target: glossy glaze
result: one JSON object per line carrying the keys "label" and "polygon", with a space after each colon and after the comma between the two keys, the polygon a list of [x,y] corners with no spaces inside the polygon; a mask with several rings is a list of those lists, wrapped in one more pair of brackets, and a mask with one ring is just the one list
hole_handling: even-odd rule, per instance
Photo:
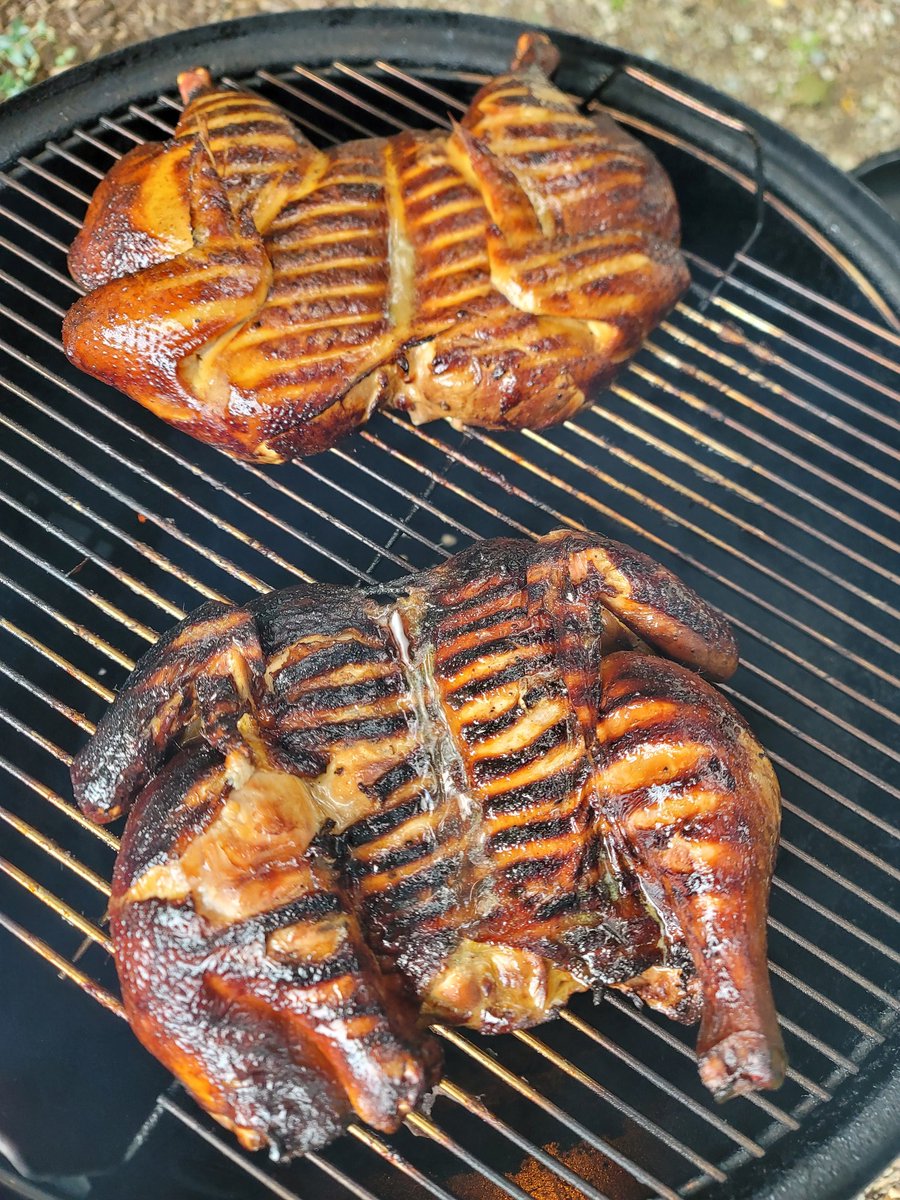
{"label": "glossy glaze", "polygon": [[64,322],[63,341],[70,360],[193,435],[243,458],[273,462],[326,449],[384,404],[405,410],[416,423],[441,417],[491,428],[541,428],[571,416],[610,379],[687,287],[675,199],[667,179],[649,152],[606,117],[582,115],[540,70],[553,59],[545,39],[525,34],[511,71],[484,86],[453,133],[411,132],[316,151],[273,106],[256,96],[215,88],[202,68],[179,77],[187,106],[169,143],[127,154],[100,184],[69,257],[70,270],[90,293],[74,305]]}
{"label": "glossy glaze", "polygon": [[[138,1035],[243,1142],[289,1155],[329,1140],[352,1113],[381,1129],[393,1129],[437,1077],[439,1053],[424,1028],[429,1018],[498,1033],[543,1021],[575,991],[616,987],[681,1020],[700,1020],[700,1074],[718,1097],[779,1083],[784,1062],[765,964],[765,917],[779,821],[779,791],[771,766],[742,719],[697,670],[724,679],[737,667],[736,643],[722,617],[656,562],[600,536],[559,531],[533,543],[504,539],[476,544],[441,566],[377,594],[310,584],[272,593],[243,608],[207,604],[148,653],[72,768],[78,802],[98,820],[131,810],[113,880],[112,927],[126,1008]],[[273,1107],[273,1091],[285,1090],[286,1108]]]}

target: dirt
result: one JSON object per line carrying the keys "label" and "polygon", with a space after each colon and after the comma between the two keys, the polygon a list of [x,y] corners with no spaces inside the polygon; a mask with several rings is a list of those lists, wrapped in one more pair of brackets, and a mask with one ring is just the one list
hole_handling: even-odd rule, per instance
{"label": "dirt", "polygon": [[[843,169],[850,169],[867,158],[900,145],[900,0],[667,0],[663,5],[656,0],[455,0],[451,7],[553,26],[606,41],[680,69],[706,81],[773,118],[818,148]],[[218,19],[296,8],[335,7],[329,3],[285,3],[281,0],[151,0],[129,5],[119,0],[0,0],[1,25],[20,15],[30,26],[43,19],[57,35],[47,66],[71,45],[77,62],[137,40]],[[399,0],[401,6],[448,7],[439,0]]]}

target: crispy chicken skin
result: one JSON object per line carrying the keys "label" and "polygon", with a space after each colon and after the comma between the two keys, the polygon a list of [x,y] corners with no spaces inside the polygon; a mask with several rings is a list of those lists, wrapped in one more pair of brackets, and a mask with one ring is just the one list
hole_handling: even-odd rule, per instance
{"label": "crispy chicken skin", "polygon": [[414,131],[317,150],[267,100],[215,86],[202,68],[178,77],[186,106],[172,139],[161,146],[139,146],[118,162],[98,188],[69,256],[71,274],[88,292],[68,313],[62,330],[66,353],[80,368],[122,390],[172,424],[239,457],[272,463],[325,449],[386,404],[407,412],[415,423],[441,418],[498,429],[545,427],[574,415],[634,352],[687,286],[688,274],[678,248],[679,220],[672,188],[653,156],[606,117],[583,115],[546,77],[557,56],[545,37],[524,34],[511,70],[484,86],[452,133]]}
{"label": "crispy chicken skin", "polygon": [[379,970],[331,864],[308,849],[319,820],[306,782],[277,768],[255,740],[253,758],[224,758],[205,745],[178,754],[141,794],[127,827],[114,874],[110,919],[121,983],[130,1022],[143,1043],[181,1079],[207,1111],[232,1130],[248,1149],[269,1146],[274,1157],[289,1157],[329,1142],[353,1113],[376,1128],[391,1131],[435,1080],[438,1058],[434,1044],[417,1030],[417,1012],[395,977]]}
{"label": "crispy chicken skin", "polygon": [[288,1156],[328,1142],[354,1115],[382,1130],[393,1130],[439,1076],[439,1054],[424,1025],[435,1019],[486,1032],[513,1031],[545,1020],[577,990],[617,988],[682,1021],[699,1021],[700,1076],[718,1098],[780,1083],[785,1061],[767,975],[764,927],[780,817],[779,787],[766,756],[737,712],[698,672],[723,680],[737,668],[737,647],[724,619],[664,567],[630,548],[599,535],[558,531],[533,543],[507,539],[478,543],[439,567],[376,592],[307,584],[266,595],[241,608],[208,603],[146,654],[72,768],[76,797],[92,818],[105,821],[130,810],[114,877],[110,919],[126,1010],[138,1036],[244,1144]]}

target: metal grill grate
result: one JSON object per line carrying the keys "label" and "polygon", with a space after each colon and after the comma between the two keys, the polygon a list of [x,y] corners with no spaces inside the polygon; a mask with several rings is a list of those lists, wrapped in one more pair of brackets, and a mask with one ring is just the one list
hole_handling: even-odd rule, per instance
{"label": "metal grill grate", "polygon": [[[615,1197],[712,1195],[740,1165],[762,1157],[832,1098],[897,1025],[896,826],[900,612],[897,608],[900,343],[871,287],[853,311],[784,275],[744,232],[731,238],[745,247],[719,268],[700,228],[686,227],[695,286],[601,403],[558,430],[504,437],[437,426],[416,429],[388,413],[334,452],[272,471],[236,463],[171,431],[134,405],[73,371],[60,353],[59,321],[77,290],[66,274],[64,255],[97,180],[129,146],[170,133],[179,105],[168,95],[117,113],[23,157],[0,181],[0,426],[0,545],[3,798],[0,807],[0,925],[120,1017],[102,919],[116,838],[84,820],[71,804],[66,767],[137,656],[170,624],[208,597],[233,599],[302,579],[371,583],[434,563],[477,536],[541,533],[559,524],[608,530],[662,559],[729,614],[742,639],[743,666],[728,693],[749,717],[777,764],[785,796],[784,833],[769,922],[773,981],[792,1066],[782,1093],[715,1107],[696,1080],[693,1034],[613,997],[596,1010],[582,996],[551,1026],[493,1041],[442,1028],[448,1071],[430,1115],[416,1114],[393,1140],[356,1127],[334,1148],[277,1172],[238,1150],[174,1091],[159,1096],[156,1117],[184,1125],[242,1172],[249,1194],[310,1197]],[[432,72],[417,77],[381,60],[369,66],[257,73],[248,83],[276,99],[318,143],[449,122],[478,82],[478,76]],[[658,144],[670,169],[703,171],[754,197],[754,182],[662,129],[615,111]],[[795,238],[824,242],[783,203],[760,195],[767,223]],[[666,90],[651,74],[631,70],[636,86]]]}

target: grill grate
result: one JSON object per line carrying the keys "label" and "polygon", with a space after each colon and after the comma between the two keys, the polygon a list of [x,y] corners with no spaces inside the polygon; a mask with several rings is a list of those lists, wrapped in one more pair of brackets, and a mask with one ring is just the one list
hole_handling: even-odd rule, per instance
{"label": "grill grate", "polygon": [[[433,426],[416,429],[389,413],[330,454],[268,472],[191,443],[68,366],[60,350],[59,320],[77,292],[63,258],[97,180],[129,146],[170,133],[180,105],[165,94],[49,143],[0,178],[0,279],[7,288],[0,341],[0,542],[3,801],[0,811],[0,925],[114,1014],[122,1016],[101,924],[116,837],[86,821],[70,802],[66,767],[134,660],[160,632],[206,598],[239,598],[301,579],[372,583],[432,564],[475,537],[591,526],[619,534],[667,563],[727,612],[742,637],[744,665],[728,693],[750,718],[778,766],[785,795],[784,834],[769,923],[773,981],[792,1066],[781,1094],[743,1097],[719,1111],[698,1085],[691,1047],[694,1035],[612,997],[597,1011],[582,997],[551,1026],[493,1041],[442,1028],[449,1069],[431,1114],[415,1114],[392,1140],[355,1126],[337,1146],[285,1170],[240,1152],[171,1088],[159,1096],[155,1120],[178,1122],[239,1170],[246,1188],[283,1197],[590,1197],[713,1195],[740,1165],[762,1157],[832,1099],[896,1028],[898,966],[896,893],[897,687],[900,682],[898,551],[900,340],[871,286],[851,310],[780,271],[766,229],[824,246],[823,236],[741,174],[663,129],[615,108],[615,115],[655,141],[678,182],[702,164],[749,198],[751,236],[719,267],[702,229],[685,228],[695,285],[602,403],[558,430],[505,437]],[[261,88],[320,143],[448,120],[479,81],[474,73],[408,72],[380,59],[370,66],[269,72],[226,83]],[[633,81],[743,133],[747,128],[629,67]]]}

